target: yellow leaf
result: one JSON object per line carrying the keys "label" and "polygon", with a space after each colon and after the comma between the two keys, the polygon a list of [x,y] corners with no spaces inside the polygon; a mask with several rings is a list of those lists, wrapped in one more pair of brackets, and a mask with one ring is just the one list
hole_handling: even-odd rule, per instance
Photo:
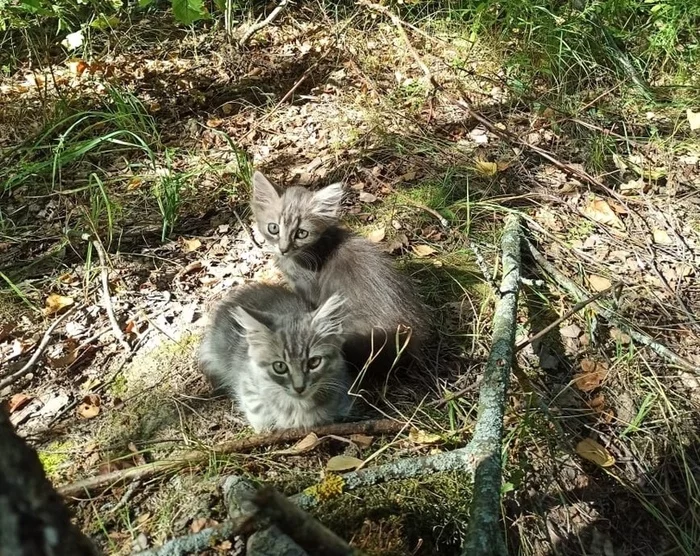
{"label": "yellow leaf", "polygon": [[609,225],[619,229],[624,230],[625,228],[622,222],[615,213],[610,206],[605,200],[598,197],[593,197],[589,204],[582,210],[583,214],[592,220],[599,223]]}
{"label": "yellow leaf", "polygon": [[378,243],[382,241],[385,237],[386,231],[385,227],[381,227],[370,232],[368,236],[369,241],[374,243]]}
{"label": "yellow leaf", "polygon": [[354,470],[364,463],[363,460],[354,457],[341,455],[332,457],[328,462],[326,466],[326,470],[338,472]]}
{"label": "yellow leaf", "polygon": [[437,434],[432,433],[428,433],[424,431],[413,428],[409,433],[409,440],[417,444],[435,444],[441,440],[441,436]]}
{"label": "yellow leaf", "polygon": [[498,173],[498,167],[497,163],[487,161],[478,157],[475,161],[475,171],[479,174],[486,177],[492,177]]}
{"label": "yellow leaf", "polygon": [[413,251],[417,256],[421,258],[426,257],[434,253],[435,253],[435,249],[427,245],[422,244],[412,246]]}
{"label": "yellow leaf", "polygon": [[129,181],[127,185],[127,191],[131,191],[135,190],[139,188],[143,182],[143,178],[137,176],[133,176]]}
{"label": "yellow leaf", "polygon": [[43,311],[44,315],[48,316],[56,313],[69,306],[74,304],[74,299],[71,297],[63,296],[59,294],[53,293],[48,296],[46,302],[45,307]]}
{"label": "yellow leaf", "polygon": [[100,408],[101,402],[100,397],[94,394],[89,395],[85,396],[81,404],[78,406],[77,411],[79,417],[85,419],[90,419],[96,417],[100,412]]}
{"label": "yellow leaf", "polygon": [[588,278],[588,282],[594,291],[599,292],[603,291],[611,287],[611,281],[604,277],[597,275],[590,275]]}
{"label": "yellow leaf", "polygon": [[585,459],[594,463],[602,467],[609,467],[615,464],[615,459],[608,451],[606,448],[594,440],[587,437],[579,442],[576,447],[576,453]]}
{"label": "yellow leaf", "polygon": [[690,125],[690,130],[695,130],[700,129],[700,112],[694,112],[690,109],[687,109],[687,118]]}
{"label": "yellow leaf", "polygon": [[654,243],[661,245],[669,245],[673,244],[673,240],[665,230],[661,229],[654,229],[653,232]]}
{"label": "yellow leaf", "polygon": [[196,251],[202,245],[200,240],[196,238],[190,239],[183,239],[184,248],[185,252],[189,252]]}

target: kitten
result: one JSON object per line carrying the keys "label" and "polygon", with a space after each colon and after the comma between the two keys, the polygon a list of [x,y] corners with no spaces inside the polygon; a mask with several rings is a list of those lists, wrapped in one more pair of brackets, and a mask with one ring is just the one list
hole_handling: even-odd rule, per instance
{"label": "kitten", "polygon": [[255,172],[253,179],[253,197],[252,206],[259,230],[268,242],[273,246],[277,265],[293,288],[309,302],[317,304],[340,292],[346,300],[347,317],[345,321],[346,344],[344,348],[346,357],[360,370],[370,356],[382,351],[381,357],[375,361],[378,365],[392,365],[397,355],[397,348],[410,339],[407,352],[416,350],[427,336],[429,318],[425,308],[416,295],[409,278],[398,273],[387,255],[370,242],[339,226],[338,217],[343,195],[342,183],[335,183],[315,192],[297,186],[279,190],[259,172]]}
{"label": "kitten", "polygon": [[199,354],[200,366],[215,387],[223,389],[235,400],[249,422],[256,431],[299,427],[306,428],[335,421],[347,415],[351,406],[348,391],[351,384],[342,355],[343,331],[342,316],[344,301],[340,295],[331,296],[317,309],[284,287],[262,284],[253,284],[239,287],[220,303],[214,314],[211,326],[205,335]]}

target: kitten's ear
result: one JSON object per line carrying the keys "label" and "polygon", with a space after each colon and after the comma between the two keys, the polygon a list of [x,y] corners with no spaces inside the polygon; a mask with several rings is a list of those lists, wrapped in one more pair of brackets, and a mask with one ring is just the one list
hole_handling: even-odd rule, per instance
{"label": "kitten's ear", "polygon": [[327,186],[314,194],[314,198],[316,213],[328,218],[337,218],[344,193],[342,183],[338,182]]}
{"label": "kitten's ear", "polygon": [[231,312],[234,319],[244,330],[247,337],[256,336],[263,334],[268,334],[270,331],[268,327],[257,319],[250,313],[241,307],[239,306],[234,308]]}
{"label": "kitten's ear", "polygon": [[345,299],[339,294],[334,294],[323,303],[315,312],[312,319],[312,323],[316,331],[322,336],[340,335],[343,331],[343,310],[345,306]]}
{"label": "kitten's ear", "polygon": [[253,200],[255,204],[264,205],[270,205],[276,203],[279,199],[281,195],[279,190],[260,172],[256,171],[253,175],[252,181],[253,183]]}

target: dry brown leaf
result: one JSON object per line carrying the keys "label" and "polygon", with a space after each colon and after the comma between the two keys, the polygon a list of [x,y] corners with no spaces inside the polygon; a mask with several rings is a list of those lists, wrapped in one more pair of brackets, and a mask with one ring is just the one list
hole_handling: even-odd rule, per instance
{"label": "dry brown leaf", "polygon": [[338,472],[355,470],[364,463],[363,460],[349,456],[339,455],[331,458],[326,465],[326,470]]}
{"label": "dry brown leaf", "polygon": [[591,287],[594,291],[599,292],[603,291],[611,287],[612,284],[610,280],[602,276],[596,275],[591,275],[588,277],[588,281]]}
{"label": "dry brown leaf", "polygon": [[368,236],[369,241],[374,243],[378,243],[382,241],[385,237],[386,231],[385,227],[381,227],[370,232]]}
{"label": "dry brown leaf", "polygon": [[594,390],[599,387],[606,376],[608,371],[606,363],[588,359],[583,359],[580,364],[583,372],[576,374],[573,378],[575,384],[578,389],[584,392],[588,392]]}
{"label": "dry brown leaf", "polygon": [[581,334],[582,330],[575,324],[571,324],[560,329],[560,334],[562,337],[574,339],[578,338]]}
{"label": "dry brown leaf", "polygon": [[493,162],[487,161],[478,157],[475,161],[475,171],[480,175],[486,177],[492,177],[498,173],[498,164]]}
{"label": "dry brown leaf", "polygon": [[673,239],[669,235],[664,229],[653,229],[653,235],[654,243],[661,245],[673,245]]}
{"label": "dry brown leaf", "polygon": [[630,336],[617,328],[610,328],[610,337],[621,344],[625,345],[630,344],[631,340]]}
{"label": "dry brown leaf", "polygon": [[374,436],[370,436],[361,434],[352,434],[349,439],[361,448],[366,448],[370,446],[374,440]]}
{"label": "dry brown leaf", "polygon": [[69,351],[66,355],[52,358],[51,357],[47,358],[50,365],[53,369],[63,369],[69,366],[76,361],[78,354],[77,348]]}
{"label": "dry brown leaf", "polygon": [[441,440],[441,436],[437,434],[432,433],[428,433],[424,431],[413,428],[409,433],[409,440],[417,444],[435,444]]}
{"label": "dry brown leaf", "polygon": [[606,448],[591,438],[586,438],[579,442],[576,447],[576,453],[585,459],[594,463],[602,467],[609,467],[615,464],[615,459]]}
{"label": "dry brown leaf", "polygon": [[218,118],[212,118],[208,120],[207,121],[207,126],[213,128],[217,128],[221,126],[223,122],[223,120]]}
{"label": "dry brown leaf", "polygon": [[378,199],[378,197],[372,194],[367,192],[361,191],[359,194],[359,199],[361,202],[372,203],[376,202]]}
{"label": "dry brown leaf", "polygon": [[208,519],[205,517],[194,518],[190,526],[190,530],[194,533],[197,533],[204,529],[207,525]]}
{"label": "dry brown leaf", "polygon": [[48,296],[43,313],[47,316],[52,315],[71,305],[73,305],[75,301],[72,297],[65,296],[53,293]]}
{"label": "dry brown leaf", "polygon": [[101,401],[98,395],[94,394],[89,394],[83,398],[82,403],[78,406],[77,411],[79,417],[85,419],[90,419],[96,417],[100,412]]}
{"label": "dry brown leaf", "polygon": [[313,432],[312,432],[295,444],[289,451],[294,454],[300,454],[308,451],[313,449],[318,445],[320,441],[318,436]]}
{"label": "dry brown leaf", "polygon": [[598,197],[593,197],[587,206],[582,210],[583,214],[592,220],[599,223],[608,225],[623,230],[625,229],[624,224],[622,222],[605,200]]}
{"label": "dry brown leaf", "polygon": [[19,393],[12,396],[9,401],[9,406],[8,410],[10,414],[21,409],[27,405],[34,398],[23,393]]}
{"label": "dry brown leaf", "polygon": [[195,251],[200,248],[202,244],[200,240],[196,238],[190,239],[183,239],[183,244],[185,252],[191,252]]}
{"label": "dry brown leaf", "polygon": [[691,130],[696,130],[700,129],[700,112],[694,112],[688,108],[686,113],[689,124]]}
{"label": "dry brown leaf", "polygon": [[434,248],[424,244],[420,244],[418,245],[412,245],[412,249],[417,256],[421,258],[427,257],[436,252]]}
{"label": "dry brown leaf", "polygon": [[0,342],[5,340],[11,333],[16,327],[16,323],[10,322],[0,324]]}

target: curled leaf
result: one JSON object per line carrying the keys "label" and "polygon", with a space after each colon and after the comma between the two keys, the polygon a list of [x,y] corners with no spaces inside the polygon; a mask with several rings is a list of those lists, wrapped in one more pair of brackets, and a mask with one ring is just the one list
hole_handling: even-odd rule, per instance
{"label": "curled leaf", "polygon": [[361,448],[366,448],[370,446],[374,440],[374,437],[366,435],[360,434],[352,434],[349,439]]}
{"label": "curled leaf", "polygon": [[435,249],[427,245],[423,244],[415,245],[412,248],[415,254],[420,258],[427,257],[432,254],[435,253]]}
{"label": "curled leaf", "polygon": [[86,395],[77,409],[78,417],[85,419],[90,419],[96,417],[100,413],[101,399],[95,394]]}
{"label": "curled leaf", "polygon": [[486,177],[491,177],[497,174],[499,169],[497,163],[487,161],[479,158],[475,160],[475,171],[479,174]]}
{"label": "curled leaf", "polygon": [[74,298],[65,296],[55,293],[51,293],[48,297],[46,301],[45,307],[43,311],[46,316],[52,315],[56,313],[69,306],[74,304]]}
{"label": "curled leaf", "polygon": [[385,237],[386,231],[385,227],[381,227],[370,232],[368,236],[369,240],[374,243],[378,243],[382,241]]}
{"label": "curled leaf", "polygon": [[599,223],[608,225],[623,230],[625,229],[624,225],[608,203],[608,202],[601,198],[597,197],[593,197],[587,206],[583,209],[582,213],[592,220]]}
{"label": "curled leaf", "polygon": [[577,454],[583,458],[596,464],[602,467],[609,467],[615,464],[615,459],[606,448],[591,438],[585,438],[578,443],[575,450]]}
{"label": "curled leaf", "polygon": [[441,436],[437,434],[432,433],[428,433],[424,431],[417,429],[412,429],[409,433],[409,440],[417,444],[433,444],[438,442],[441,440]]}

